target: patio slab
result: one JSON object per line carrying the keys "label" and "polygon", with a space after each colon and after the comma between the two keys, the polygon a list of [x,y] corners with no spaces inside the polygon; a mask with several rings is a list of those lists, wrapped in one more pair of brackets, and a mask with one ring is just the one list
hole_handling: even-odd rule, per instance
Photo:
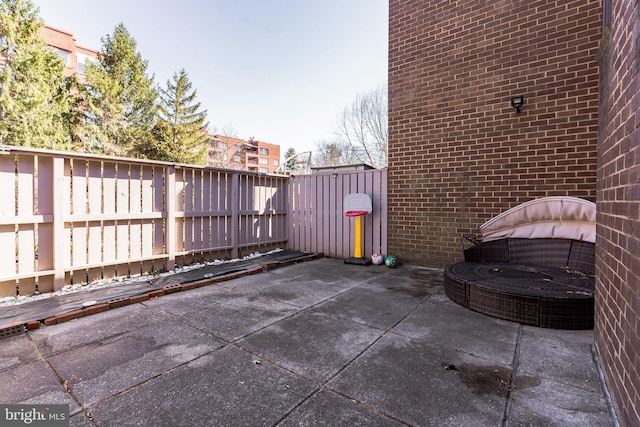
{"label": "patio slab", "polygon": [[[35,404],[44,403],[48,404],[52,403],[69,405],[70,413],[79,411],[80,408],[77,402],[64,386],[46,361],[42,360],[38,360],[28,363],[19,365],[12,368],[0,371],[0,402],[5,403],[16,403]],[[9,338],[10,341],[16,338]]]}
{"label": "patio slab", "polygon": [[135,388],[126,391],[90,409],[92,416],[103,425],[123,426],[141,422],[145,425],[195,426],[218,425],[238,426],[261,425],[273,425],[294,408],[315,389],[315,385],[265,361],[259,364],[254,363],[255,357],[233,346],[228,347],[194,360]]}
{"label": "patio slab", "polygon": [[353,400],[329,391],[324,390],[312,395],[277,426],[284,427],[319,425],[337,426],[369,427],[369,426],[392,427],[404,426],[404,424],[380,413],[372,411],[371,409]]}
{"label": "patio slab", "polygon": [[255,333],[238,342],[238,345],[262,357],[275,361],[280,365],[305,378],[323,383],[332,377],[373,343],[382,335],[383,331],[313,311],[305,311]]}
{"label": "patio slab", "polygon": [[387,334],[328,385],[332,389],[355,400],[378,409],[382,412],[409,425],[433,426],[438,425],[456,426],[483,425],[501,425],[511,372],[510,366],[492,365],[490,361],[471,356],[453,349],[435,345],[427,341],[409,338],[394,334]]}
{"label": "patio slab", "polygon": [[454,350],[474,356],[492,360],[502,365],[512,364],[518,332],[519,325],[515,323],[501,320],[468,310],[448,300],[428,300],[407,317],[394,328],[394,332],[411,338],[423,340],[439,346],[447,346]]}
{"label": "patio slab", "polygon": [[298,311],[296,307],[272,299],[260,297],[256,295],[248,295],[227,300],[224,304],[217,304],[210,309],[202,311],[188,313],[183,319],[199,329],[229,342],[237,340],[292,315]]}
{"label": "patio slab", "polygon": [[427,297],[415,297],[405,293],[398,293],[393,296],[393,291],[384,288],[360,287],[340,294],[315,307],[314,310],[343,319],[384,330],[392,327],[416,308]]}
{"label": "patio slab", "polygon": [[396,269],[345,265],[342,260],[324,258],[165,296],[35,330],[2,340],[0,356],[0,403],[69,403],[72,426],[170,425],[175,426],[212,425],[359,425],[490,426],[513,425],[614,426],[591,353],[593,331],[556,331],[524,326],[465,310],[443,295],[442,271],[404,265]]}

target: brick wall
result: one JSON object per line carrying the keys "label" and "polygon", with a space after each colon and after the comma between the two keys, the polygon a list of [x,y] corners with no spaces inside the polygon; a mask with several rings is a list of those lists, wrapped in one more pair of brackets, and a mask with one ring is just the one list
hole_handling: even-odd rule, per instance
{"label": "brick wall", "polygon": [[[598,113],[598,73],[596,53],[601,36],[601,0],[550,1],[546,0],[390,0],[389,47],[389,252],[408,262],[424,265],[443,266],[461,259],[460,237],[502,211],[533,198],[552,195],[571,195],[595,201],[596,192]],[[519,115],[510,105],[510,97],[523,94],[526,103]]]}
{"label": "brick wall", "polygon": [[601,131],[598,146],[599,165],[598,169],[595,324],[595,344],[621,426],[640,426],[640,169],[640,57],[640,28],[638,2],[614,1],[610,31],[603,39],[601,52],[600,127]]}

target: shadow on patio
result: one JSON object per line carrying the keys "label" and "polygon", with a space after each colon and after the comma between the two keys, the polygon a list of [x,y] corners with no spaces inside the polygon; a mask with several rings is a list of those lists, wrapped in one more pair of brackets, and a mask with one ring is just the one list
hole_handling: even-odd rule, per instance
{"label": "shadow on patio", "polygon": [[1,403],[69,403],[72,425],[122,426],[127,425],[421,425],[428,426],[551,425],[608,426],[613,425],[591,350],[593,332],[551,330],[525,326],[472,312],[454,303],[443,294],[443,271],[405,265],[395,269],[346,265],[340,260],[323,258],[169,295],[40,329],[3,340],[0,359]]}

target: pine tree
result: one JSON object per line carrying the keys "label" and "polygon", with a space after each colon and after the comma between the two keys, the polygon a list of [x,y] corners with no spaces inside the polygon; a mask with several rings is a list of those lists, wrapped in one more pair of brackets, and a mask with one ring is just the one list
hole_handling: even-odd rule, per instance
{"label": "pine tree", "polygon": [[139,158],[163,161],[177,162],[175,150],[171,143],[170,132],[167,122],[158,119],[150,133],[150,137],[145,140],[141,141],[134,146],[134,156]]}
{"label": "pine tree", "polygon": [[39,32],[42,24],[38,16],[38,9],[28,0],[0,0],[0,7],[0,93],[0,143],[30,147],[64,150],[73,149],[69,120],[71,108],[67,88],[67,82],[63,76],[64,64],[60,56],[48,48]]}
{"label": "pine tree", "polygon": [[297,157],[298,155],[293,147],[291,147],[285,152],[284,157],[284,170],[289,172],[294,171],[302,170],[302,166],[305,162]]}
{"label": "pine tree", "polygon": [[196,90],[192,88],[192,84],[186,71],[183,69],[173,75],[173,80],[166,81],[166,89],[160,89],[160,102],[158,108],[158,115],[159,119],[154,137],[164,139],[160,141],[155,140],[155,146],[167,150],[162,156],[164,160],[168,160],[181,163],[196,164],[206,164],[209,138],[208,132],[207,111],[201,109],[201,104],[195,101],[197,94]]}
{"label": "pine tree", "polygon": [[146,73],[148,64],[136,50],[137,43],[121,22],[116,26],[113,35],[108,35],[102,39],[102,48],[98,55],[98,62],[87,67],[88,130],[97,145],[93,150],[110,154],[131,156],[135,155],[134,148],[148,140],[155,118],[155,104],[157,96],[152,77],[148,77]]}

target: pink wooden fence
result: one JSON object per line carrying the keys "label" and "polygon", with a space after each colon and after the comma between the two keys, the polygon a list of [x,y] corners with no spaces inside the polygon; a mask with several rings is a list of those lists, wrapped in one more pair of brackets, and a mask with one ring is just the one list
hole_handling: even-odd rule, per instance
{"label": "pink wooden fence", "polygon": [[286,177],[147,161],[9,147],[10,152],[0,150],[0,297],[54,291],[68,284],[172,269],[177,266],[219,258],[234,258],[255,251],[264,251],[278,247],[324,253],[328,256],[344,258],[352,255],[354,249],[352,221],[342,215],[342,200],[349,192],[364,192],[372,196],[374,212],[365,217],[365,255],[386,250],[386,171],[368,171],[329,175]]}
{"label": "pink wooden fence", "polygon": [[346,195],[352,193],[366,193],[372,198],[373,212],[369,215],[364,216],[363,227],[363,254],[368,257],[373,253],[386,253],[387,245],[387,169],[382,170],[374,170],[294,176],[288,186],[289,212],[289,247],[312,252],[321,252],[330,257],[343,258],[353,256],[355,247],[354,228],[355,219],[345,217],[343,213],[343,200]]}
{"label": "pink wooden fence", "polygon": [[0,296],[53,291],[71,283],[81,283],[102,278],[141,274],[155,270],[166,270],[193,262],[224,257],[235,257],[254,251],[287,246],[286,203],[287,178],[154,162],[27,149],[12,147],[0,157]]}

